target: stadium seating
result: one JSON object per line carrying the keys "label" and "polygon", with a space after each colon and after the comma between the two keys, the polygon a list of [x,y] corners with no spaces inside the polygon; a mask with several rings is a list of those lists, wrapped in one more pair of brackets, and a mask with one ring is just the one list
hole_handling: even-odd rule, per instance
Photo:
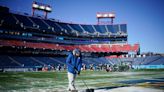
{"label": "stadium seating", "polygon": [[33,59],[31,58],[33,57],[20,56],[9,56],[12,58],[16,61],[18,62],[23,66],[28,66],[26,67],[33,66],[39,66],[43,64],[38,62],[37,62]]}
{"label": "stadium seating", "polygon": [[101,49],[105,52],[112,52],[111,47],[110,49],[110,45],[101,45]]}
{"label": "stadium seating", "polygon": [[5,14],[2,19],[4,22],[2,23],[13,25],[11,24],[16,25],[17,22],[15,18],[14,20],[13,14],[9,13],[10,14]]}
{"label": "stadium seating", "polygon": [[[117,56],[113,56],[107,57],[106,58],[112,63],[118,64],[120,62],[118,61],[125,62],[131,62],[133,66],[134,65],[163,65],[164,64],[163,59],[164,61],[164,57],[163,56],[155,55],[153,56],[139,57],[134,58],[130,57],[121,58],[117,58]],[[116,62],[113,62],[114,61]]]}
{"label": "stadium seating", "polygon": [[[11,67],[32,67],[48,65],[53,65],[57,66],[59,64],[63,66],[65,63],[66,58],[64,57],[52,57],[36,56],[35,57],[29,56],[14,56],[4,55],[0,55],[0,68]],[[107,64],[114,65],[121,64],[121,62],[131,62],[133,66],[134,65],[164,65],[164,61],[163,63],[164,57],[162,56],[156,55],[158,56],[148,56],[144,57],[130,58],[131,57],[127,58],[117,58],[117,56],[105,57],[107,58],[103,57],[99,57],[95,58],[91,57],[84,57],[82,60],[83,63],[88,65],[91,64],[96,64],[94,65],[103,64]]]}
{"label": "stadium seating", "polygon": [[[163,57],[159,56],[149,57],[142,58],[144,57],[137,58],[131,59],[133,58],[122,58],[119,53],[138,52],[139,50],[139,44],[135,44],[133,45],[127,44],[127,24],[109,24],[105,25],[91,24],[84,24],[68,23],[55,20],[48,19],[44,19],[40,17],[20,14],[14,13],[9,12],[9,13],[0,13],[0,48],[2,49],[6,47],[12,47],[12,50],[30,50],[31,53],[35,50],[44,51],[49,51],[52,53],[58,53],[54,55],[59,55],[59,57],[42,56],[36,55],[38,56],[15,55],[11,55],[11,53],[4,55],[0,55],[0,67],[32,67],[48,65],[56,65],[60,64],[64,66],[66,58],[64,56],[74,49],[79,48],[82,52],[90,55],[93,54],[102,53],[102,56],[109,55],[111,56],[107,57],[99,57],[95,55],[94,57],[83,57],[83,63],[88,64],[96,64],[94,65],[103,64],[112,64],[110,65],[119,64],[122,62],[133,61],[131,62],[135,65],[163,64]],[[14,32],[19,32],[15,36]],[[59,52],[64,54],[60,56]],[[19,46],[22,49],[18,49]]]}
{"label": "stadium seating", "polygon": [[162,57],[161,57],[157,58],[158,59],[151,61],[153,62],[147,63],[150,65],[164,65],[164,58]]}
{"label": "stadium seating", "polygon": [[108,31],[115,34],[119,31],[119,29],[118,25],[107,25]]}
{"label": "stadium seating", "polygon": [[61,33],[61,29],[62,31],[63,29],[57,25],[54,21],[48,20],[44,20],[52,29],[53,32],[57,34]]}
{"label": "stadium seating", "polygon": [[83,29],[79,26],[81,25],[75,24],[69,24],[73,29],[74,30],[80,33],[83,33]]}
{"label": "stadium seating", "polygon": [[[114,34],[120,31],[121,32],[126,34],[127,33],[126,24],[122,24],[108,25],[90,25],[78,24],[66,23],[57,21],[47,20],[49,19],[44,19],[36,17],[32,17],[28,15],[29,16],[25,15],[12,13],[7,13],[9,14],[1,14],[2,16],[0,19],[4,21],[4,23],[12,25],[17,25],[15,24],[23,25],[24,28],[34,28],[39,30],[39,32],[43,33],[48,32],[52,33],[59,34],[63,31],[63,33],[62,34],[66,34],[70,32],[70,33],[74,32],[78,32],[82,34],[84,34],[84,32],[87,32],[91,34],[95,32],[102,33],[102,34],[106,34],[107,32],[114,33]],[[68,31],[65,33],[64,32],[66,30]]]}
{"label": "stadium seating", "polygon": [[35,24],[31,21],[28,19],[28,17],[17,14],[14,14],[15,18],[20,22],[20,25],[22,23],[24,27],[37,27],[35,25],[37,24]]}
{"label": "stadium seating", "polygon": [[106,33],[107,31],[105,27],[105,25],[94,25],[95,28],[97,32],[102,33]]}
{"label": "stadium seating", "polygon": [[94,33],[95,32],[92,26],[93,25],[81,25],[86,32],[90,33]]}
{"label": "stadium seating", "polygon": [[96,52],[102,52],[101,48],[98,47],[98,45],[91,45],[90,48],[91,48]]}
{"label": "stadium seating", "polygon": [[144,61],[145,62],[140,63],[144,65],[154,64],[156,63],[152,63],[155,61],[162,58],[160,57],[162,56],[149,56],[145,58]]}
{"label": "stadium seating", "polygon": [[0,42],[0,45],[5,46],[21,46],[30,48],[47,49],[60,50],[64,50],[71,51],[76,48],[78,48],[83,52],[123,52],[134,51],[134,52],[138,51],[139,48],[138,45],[134,45],[134,46],[133,50],[129,44],[124,44],[123,46],[121,45],[78,45],[80,46],[76,45],[61,45],[57,44],[43,43],[26,42],[24,41],[8,40],[0,40],[1,44]]}
{"label": "stadium seating", "polygon": [[121,24],[120,26],[121,32],[126,33],[127,33],[127,29],[126,24]]}
{"label": "stadium seating", "polygon": [[137,52],[139,49],[139,44],[133,44],[135,45],[131,47],[132,51],[133,51]]}
{"label": "stadium seating", "polygon": [[0,67],[10,67],[19,66],[19,65],[13,62],[9,57],[9,56],[4,55],[0,55]]}
{"label": "stadium seating", "polygon": [[64,23],[55,23],[58,25],[63,29],[67,31],[67,33],[72,33],[73,32],[71,28],[70,28],[68,24]]}
{"label": "stadium seating", "polygon": [[44,32],[47,32],[52,33],[52,30],[50,26],[42,20],[38,18],[30,17],[29,16],[30,20],[31,20],[36,24],[38,29]]}
{"label": "stadium seating", "polygon": [[123,45],[124,50],[126,51],[130,51],[131,50],[131,46],[128,44],[124,44],[126,45]]}

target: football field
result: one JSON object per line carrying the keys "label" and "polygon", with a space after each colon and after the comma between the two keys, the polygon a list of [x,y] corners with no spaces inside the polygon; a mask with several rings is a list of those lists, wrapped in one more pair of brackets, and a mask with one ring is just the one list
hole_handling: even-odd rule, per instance
{"label": "football field", "polygon": [[[118,72],[95,71],[88,71],[82,71],[80,76],[77,76],[76,83],[76,88],[80,91],[87,89],[82,80],[86,83],[89,88],[91,88],[95,89],[95,92],[120,92],[115,89],[122,90],[124,89],[121,89],[122,88],[130,90],[130,88],[135,89],[146,90],[142,92],[144,92],[149,91],[149,90],[153,92],[164,92],[164,72],[163,70],[143,71],[145,70],[138,71]],[[67,75],[66,71],[59,72],[55,71],[53,72],[12,72],[0,73],[0,92],[66,92],[68,83]],[[136,92],[140,92],[142,91],[133,91]],[[131,91],[126,91],[129,92],[133,92]]]}

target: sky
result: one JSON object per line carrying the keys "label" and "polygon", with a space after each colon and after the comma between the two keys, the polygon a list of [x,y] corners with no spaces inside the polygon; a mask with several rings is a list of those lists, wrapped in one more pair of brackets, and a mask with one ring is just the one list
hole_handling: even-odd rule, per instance
{"label": "sky", "polygon": [[[128,43],[131,44],[139,43],[140,44],[141,52],[147,52],[164,53],[164,0],[36,0],[35,1],[43,3],[48,4],[52,7],[52,11],[49,15],[48,13],[48,18],[52,18],[61,20],[61,21],[77,23],[84,24],[95,24],[97,23],[96,14],[98,12],[115,12],[116,16],[115,20],[114,21],[115,24],[119,24],[125,23],[127,24],[128,38]],[[0,5],[6,6],[10,8],[13,11],[22,12],[31,14],[32,10],[31,9],[32,3],[34,0],[0,0]],[[39,11],[35,13],[42,14],[43,13]]]}

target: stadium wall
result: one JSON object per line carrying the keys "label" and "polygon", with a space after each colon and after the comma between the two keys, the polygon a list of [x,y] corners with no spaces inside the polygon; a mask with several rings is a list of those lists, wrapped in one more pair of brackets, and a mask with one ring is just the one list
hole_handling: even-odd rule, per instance
{"label": "stadium wall", "polygon": [[164,65],[133,65],[131,66],[135,69],[164,69]]}

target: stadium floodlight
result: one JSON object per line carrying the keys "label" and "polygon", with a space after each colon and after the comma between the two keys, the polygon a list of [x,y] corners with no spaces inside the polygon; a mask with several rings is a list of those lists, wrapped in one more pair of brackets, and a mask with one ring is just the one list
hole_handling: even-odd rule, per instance
{"label": "stadium floodlight", "polygon": [[100,17],[102,17],[102,14],[97,14],[97,18]]}
{"label": "stadium floodlight", "polygon": [[115,13],[111,12],[106,12],[108,13],[101,12],[103,13],[98,12],[97,14],[97,18],[115,18]]}
{"label": "stadium floodlight", "polygon": [[113,24],[113,20],[115,17],[115,13],[111,12],[98,12],[96,15],[96,16],[98,20],[98,24],[102,23],[104,22],[100,22],[99,19],[108,18],[112,19],[111,20],[111,22],[109,23]]}
{"label": "stadium floodlight", "polygon": [[109,16],[111,18],[115,18],[115,14],[113,13],[109,13],[108,17]]}
{"label": "stadium floodlight", "polygon": [[45,8],[46,11],[51,12],[52,10],[52,8],[48,6]]}
{"label": "stadium floodlight", "polygon": [[33,3],[32,7],[37,9],[38,7],[39,9],[39,5],[35,3]]}
{"label": "stadium floodlight", "polygon": [[103,14],[103,17],[108,17],[108,14]]}
{"label": "stadium floodlight", "polygon": [[34,17],[34,14],[35,10],[39,10],[44,12],[45,16],[45,18],[47,18],[47,14],[50,12],[52,12],[52,7],[51,9],[50,5],[44,4],[37,2],[33,2],[32,7],[32,12],[33,10],[32,14]]}
{"label": "stadium floodlight", "polygon": [[46,7],[42,5],[38,7],[40,8],[38,9],[44,10],[45,8]]}

